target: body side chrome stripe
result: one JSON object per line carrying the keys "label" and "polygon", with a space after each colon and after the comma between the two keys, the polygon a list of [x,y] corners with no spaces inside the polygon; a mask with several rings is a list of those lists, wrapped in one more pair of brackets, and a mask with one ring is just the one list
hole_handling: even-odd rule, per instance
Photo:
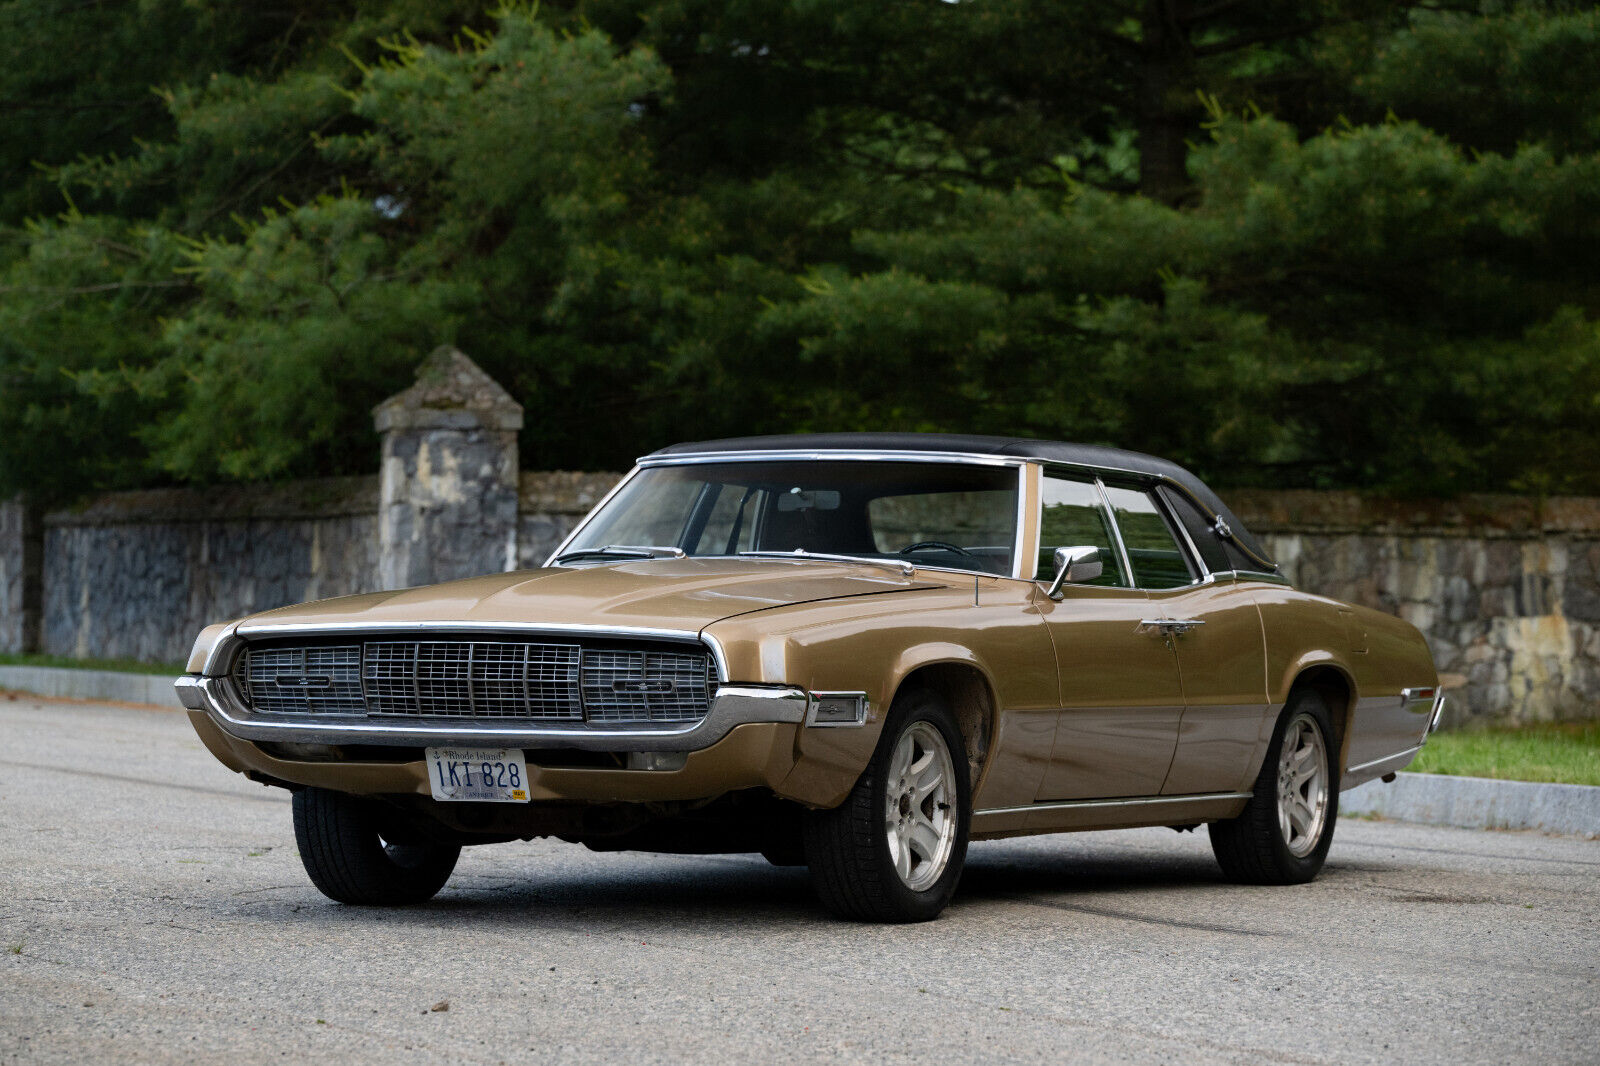
{"label": "body side chrome stripe", "polygon": [[1397,762],[1403,759],[1408,761],[1421,750],[1422,745],[1418,744],[1395,754],[1378,758],[1349,768],[1345,771],[1345,775],[1350,775],[1368,772],[1383,768],[1385,764]]}
{"label": "body side chrome stripe", "polygon": [[1231,792],[1148,797],[1133,797],[1050,802],[1011,807],[975,810],[972,817],[1119,807],[1153,807],[1190,802],[1250,799],[1254,794],[1249,792]]}

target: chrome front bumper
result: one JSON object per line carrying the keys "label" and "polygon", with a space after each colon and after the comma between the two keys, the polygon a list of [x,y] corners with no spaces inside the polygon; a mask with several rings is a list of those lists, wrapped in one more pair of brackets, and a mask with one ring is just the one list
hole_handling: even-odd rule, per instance
{"label": "chrome front bumper", "polygon": [[802,688],[720,685],[705,717],[695,723],[664,728],[637,727],[611,728],[578,724],[546,725],[527,721],[414,719],[382,722],[359,716],[325,716],[256,713],[241,703],[224,678],[187,675],[175,681],[178,698],[185,708],[204,711],[221,730],[243,740],[330,744],[368,744],[402,746],[471,745],[639,752],[663,751],[684,752],[706,748],[723,739],[736,726],[751,723],[805,723],[812,700]]}

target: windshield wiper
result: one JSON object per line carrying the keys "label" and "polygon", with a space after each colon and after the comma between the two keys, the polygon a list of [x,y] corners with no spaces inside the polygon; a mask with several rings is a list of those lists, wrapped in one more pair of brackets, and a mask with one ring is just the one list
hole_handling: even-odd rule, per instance
{"label": "windshield wiper", "polygon": [[738,552],[740,556],[782,559],[797,559],[839,562],[849,562],[884,567],[894,570],[908,577],[914,574],[916,568],[911,562],[903,560],[893,560],[844,554],[814,553],[798,548],[791,551],[762,550]]}
{"label": "windshield wiper", "polygon": [[562,563],[572,559],[589,558],[646,559],[675,558],[683,558],[687,555],[683,549],[671,546],[607,545],[599,548],[581,549],[566,552],[556,557],[555,562]]}

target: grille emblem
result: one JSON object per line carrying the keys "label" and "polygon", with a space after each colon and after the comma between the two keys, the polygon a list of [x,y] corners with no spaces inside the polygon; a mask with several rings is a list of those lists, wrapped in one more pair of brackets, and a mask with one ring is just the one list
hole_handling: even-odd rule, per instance
{"label": "grille emblem", "polygon": [[614,691],[621,693],[667,694],[676,691],[676,683],[671,679],[627,680],[614,680],[612,687]]}
{"label": "grille emblem", "polygon": [[279,675],[274,678],[277,687],[295,689],[306,691],[324,690],[332,687],[332,679],[324,676],[307,676]]}

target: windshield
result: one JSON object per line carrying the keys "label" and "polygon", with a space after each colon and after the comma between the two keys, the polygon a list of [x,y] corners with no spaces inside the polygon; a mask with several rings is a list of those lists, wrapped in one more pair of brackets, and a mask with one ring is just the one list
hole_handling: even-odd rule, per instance
{"label": "windshield", "polygon": [[643,469],[610,499],[560,555],[565,563],[584,551],[596,553],[581,561],[604,562],[598,550],[610,546],[678,550],[690,556],[734,556],[751,552],[795,552],[909,561],[918,565],[1010,575],[1015,541],[1019,475],[1014,467],[919,462],[790,460],[671,465]]}

